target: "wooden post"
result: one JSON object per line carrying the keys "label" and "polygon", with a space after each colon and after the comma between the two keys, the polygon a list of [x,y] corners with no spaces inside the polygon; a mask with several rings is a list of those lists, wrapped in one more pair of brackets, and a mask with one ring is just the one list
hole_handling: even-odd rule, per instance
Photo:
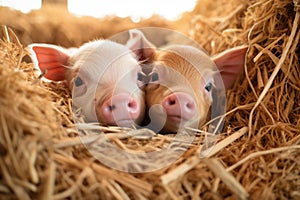
{"label": "wooden post", "polygon": [[42,7],[44,7],[48,5],[56,5],[61,7],[67,10],[68,6],[68,0],[42,0]]}

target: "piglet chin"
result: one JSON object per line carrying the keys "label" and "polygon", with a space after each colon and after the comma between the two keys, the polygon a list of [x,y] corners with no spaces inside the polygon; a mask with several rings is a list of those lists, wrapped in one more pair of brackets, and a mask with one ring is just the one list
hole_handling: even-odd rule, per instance
{"label": "piglet chin", "polygon": [[198,118],[195,117],[195,118],[189,120],[185,120],[177,116],[168,116],[165,124],[163,129],[163,133],[174,132],[174,133],[179,131],[177,130],[187,127],[194,128],[198,128]]}
{"label": "piglet chin", "polygon": [[174,132],[178,131],[178,129],[185,127],[188,121],[184,120],[179,116],[169,116],[168,115],[167,120],[164,127],[164,131]]}
{"label": "piglet chin", "polygon": [[122,127],[132,127],[134,125],[134,121],[132,120],[127,119],[125,120],[120,120],[116,122],[114,122],[116,123],[112,125],[116,125]]}
{"label": "piglet chin", "polygon": [[173,122],[177,124],[178,123],[179,125],[181,121],[183,121],[181,117],[182,116],[169,116],[167,117],[168,121],[169,121]]}

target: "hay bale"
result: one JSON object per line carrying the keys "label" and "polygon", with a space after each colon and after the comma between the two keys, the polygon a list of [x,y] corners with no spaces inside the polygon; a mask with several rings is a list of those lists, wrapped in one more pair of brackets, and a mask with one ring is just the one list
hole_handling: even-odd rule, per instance
{"label": "hay bale", "polygon": [[[39,198],[48,199],[171,199],[247,199],[300,199],[300,192],[300,162],[300,138],[299,134],[300,126],[300,80],[299,61],[300,57],[299,32],[299,6],[288,0],[248,1],[238,1],[232,0],[213,2],[206,0],[201,0],[195,10],[187,16],[186,23],[192,21],[188,31],[195,40],[202,44],[207,51],[214,54],[233,46],[248,43],[250,47],[245,68],[245,74],[233,88],[228,91],[228,110],[224,132],[218,139],[218,142],[205,158],[200,158],[199,153],[202,147],[203,135],[199,134],[184,154],[169,166],[152,172],[135,174],[117,171],[100,163],[87,151],[84,145],[93,142],[95,138],[88,136],[81,141],[76,131],[71,110],[70,92],[61,83],[43,82],[39,80],[31,63],[21,62],[26,53],[12,32],[6,31],[5,39],[0,41],[0,151],[1,155],[0,164],[1,177],[0,182],[0,199],[35,199]],[[122,149],[134,151],[155,151],[172,140],[172,135],[160,135],[144,138],[134,138],[126,134],[129,130],[116,127],[100,127],[114,143]]]}
{"label": "hay bale", "polygon": [[[195,15],[191,35],[213,55],[227,48],[247,43],[251,46],[247,56],[247,63],[245,67],[245,75],[240,77],[236,84],[228,93],[227,110],[228,110],[227,125],[231,129],[236,129],[242,126],[250,127],[248,135],[227,152],[221,152],[223,162],[227,160],[226,166],[236,162],[242,158],[256,154],[257,158],[246,162],[233,172],[236,177],[253,198],[271,199],[280,198],[295,199],[299,198],[299,162],[299,143],[300,123],[299,119],[300,97],[299,88],[300,84],[299,63],[299,46],[299,2],[285,1],[271,0],[273,1],[257,1],[253,2],[243,1],[239,2],[233,1],[226,1],[226,5],[237,5],[232,7],[221,17],[213,12]],[[272,153],[271,148],[279,149],[298,149],[293,152]],[[291,169],[288,174],[285,174],[283,167]],[[221,0],[221,5],[215,5],[217,10],[223,9]],[[271,155],[262,156],[264,152]],[[293,181],[288,181],[294,176]]]}
{"label": "hay bale", "polygon": [[35,77],[32,64],[28,64],[21,61],[26,52],[18,42],[13,43],[7,35],[6,40],[0,40],[0,55],[1,59],[0,68],[0,77],[1,75],[0,88],[1,95],[0,102],[0,118],[1,124],[0,128],[1,146],[1,158],[0,162],[1,168],[1,198],[15,197],[22,199],[31,199],[31,193],[37,193],[42,187],[41,182],[46,180],[45,172],[51,163],[51,155],[49,155],[52,145],[50,141],[55,134],[62,134],[66,131],[62,127],[62,121],[60,116],[57,111],[57,107],[47,89],[37,84],[32,84]]}
{"label": "hay bale", "polygon": [[[109,16],[100,19],[86,16],[80,17],[71,14],[63,7],[53,4],[49,4],[38,10],[34,10],[27,14],[5,7],[0,7],[0,24],[9,26],[14,30],[23,45],[28,45],[31,43],[47,43],[54,44],[66,47],[78,47],[84,43],[92,40],[111,37],[115,34],[134,28],[141,27],[156,27],[173,28],[172,22],[171,22],[159,16],[153,16],[149,19],[141,19],[139,22],[135,23],[129,17],[123,18],[115,16]],[[1,38],[4,36],[0,33]]]}

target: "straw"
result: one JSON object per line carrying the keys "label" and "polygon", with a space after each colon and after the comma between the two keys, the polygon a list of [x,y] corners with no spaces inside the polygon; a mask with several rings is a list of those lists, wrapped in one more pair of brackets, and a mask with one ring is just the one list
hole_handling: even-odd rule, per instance
{"label": "straw", "polygon": [[[206,131],[210,121],[199,129],[185,128],[186,133],[195,132],[192,142],[188,143],[184,137],[175,138],[174,134],[159,134],[147,129],[124,128],[85,123],[79,115],[72,113],[72,100],[70,90],[62,82],[46,82],[39,77],[27,55],[28,51],[24,48],[32,39],[48,41],[54,29],[58,34],[53,38],[52,43],[77,46],[87,40],[83,35],[89,30],[89,41],[98,38],[100,31],[102,35],[109,36],[118,31],[140,26],[128,23],[128,19],[98,19],[77,18],[58,9],[54,10],[49,8],[26,15],[13,10],[1,9],[1,16],[17,16],[3,22],[3,37],[0,41],[0,117],[0,199],[300,199],[300,173],[300,88],[299,1],[281,0],[257,0],[253,1],[233,0],[222,0],[218,1],[200,0],[193,11],[184,14],[180,20],[173,22],[157,21],[162,27],[171,27],[190,36],[202,46],[212,56],[232,47],[248,44],[249,48],[243,74],[238,77],[235,84],[227,92],[227,113],[219,117],[226,119],[223,132],[216,137],[215,145],[207,149],[204,158],[199,156],[205,144],[204,138],[214,135]],[[99,156],[106,157],[109,165],[104,164],[88,150],[93,147],[101,149],[108,141],[119,150],[99,151]],[[138,161],[137,156],[166,149],[169,154],[153,159]],[[173,162],[155,170],[138,173],[126,173],[131,169],[145,170],[157,166],[169,159]],[[102,23],[110,26],[114,21],[121,26],[113,29],[106,28],[103,32],[96,28]],[[120,171],[110,166],[122,166],[124,171]],[[78,128],[84,129],[85,136],[79,134]],[[62,15],[69,23],[61,23]],[[153,17],[147,24],[160,19]],[[181,152],[181,156],[175,157],[177,151]],[[134,157],[128,157],[125,153],[131,153]],[[82,123],[74,124],[75,116],[77,121]]]}

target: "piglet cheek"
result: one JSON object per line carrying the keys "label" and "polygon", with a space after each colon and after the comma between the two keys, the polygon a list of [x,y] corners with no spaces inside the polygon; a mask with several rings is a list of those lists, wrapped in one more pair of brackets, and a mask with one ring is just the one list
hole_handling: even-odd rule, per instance
{"label": "piglet cheek", "polygon": [[101,111],[101,105],[103,105],[104,101],[98,100],[95,99],[95,109],[97,118],[99,122],[105,122],[106,124],[106,121]]}
{"label": "piglet cheek", "polygon": [[199,125],[203,125],[203,124],[206,120],[209,114],[209,112],[211,105],[211,99],[209,98],[203,98],[203,96],[199,97],[197,99],[198,108],[197,106],[197,118],[199,121]]}

